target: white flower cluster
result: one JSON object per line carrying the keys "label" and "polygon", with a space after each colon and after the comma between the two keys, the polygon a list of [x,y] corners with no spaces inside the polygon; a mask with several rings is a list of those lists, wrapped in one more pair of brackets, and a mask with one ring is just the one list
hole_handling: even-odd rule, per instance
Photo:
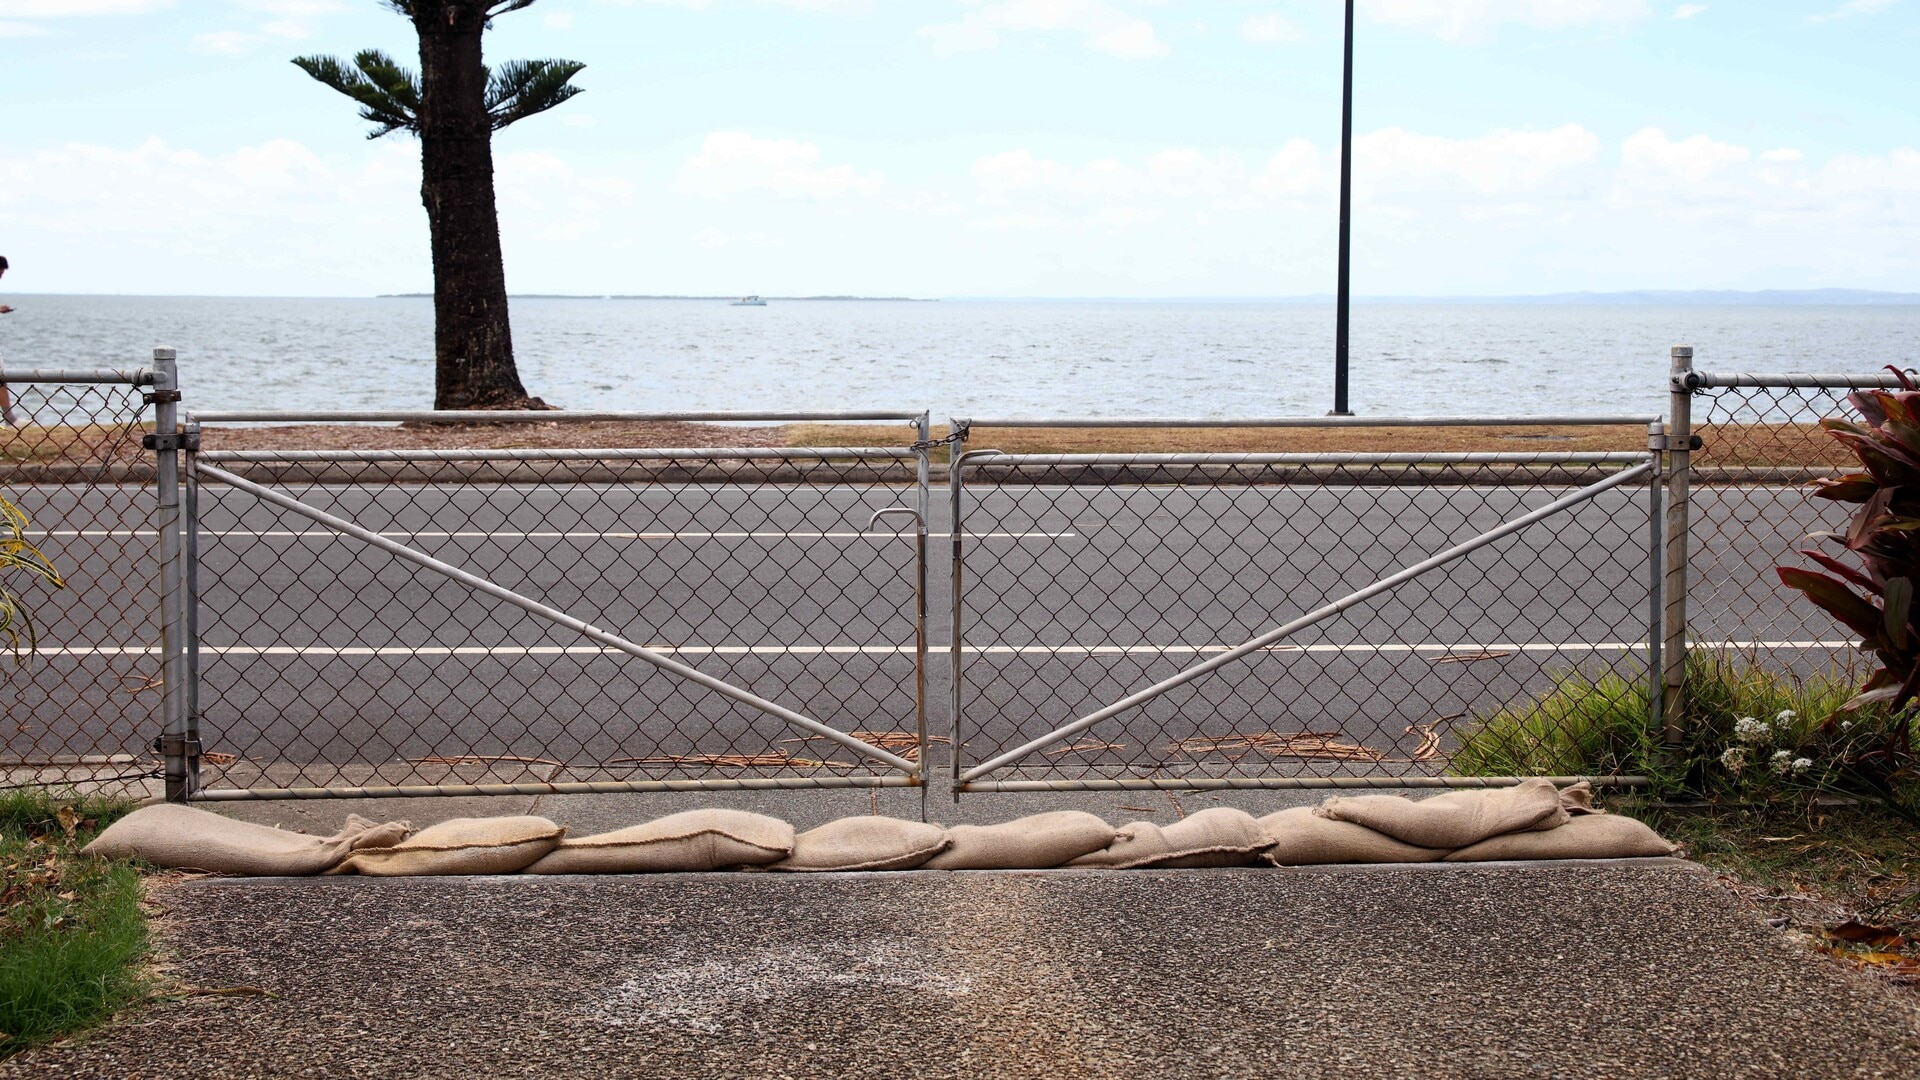
{"label": "white flower cluster", "polygon": [[[1728,771],[1739,772],[1749,765],[1754,748],[1765,746],[1788,734],[1798,715],[1792,710],[1780,710],[1771,722],[1754,717],[1738,717],[1732,730],[1736,745],[1729,746],[1720,756],[1720,762]],[[1794,758],[1790,750],[1776,750],[1767,761],[1771,770],[1780,776],[1804,774],[1811,769],[1813,762],[1807,758]]]}

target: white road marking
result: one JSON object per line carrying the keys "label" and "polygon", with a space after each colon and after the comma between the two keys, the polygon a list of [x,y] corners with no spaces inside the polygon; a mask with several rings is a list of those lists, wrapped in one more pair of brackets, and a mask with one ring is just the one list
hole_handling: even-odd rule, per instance
{"label": "white road marking", "polygon": [[[594,646],[253,646],[243,645],[215,646],[202,644],[201,652],[220,655],[365,657],[622,655],[615,650]],[[1596,643],[1328,644],[1301,646],[1273,646],[1263,651],[1317,654],[1407,654],[1468,657],[1484,653],[1531,653],[1622,652],[1645,650],[1646,642],[1600,642]],[[720,646],[644,644],[648,649],[668,655],[909,655],[917,652],[914,646],[877,645]],[[1221,644],[1175,644],[1167,645],[974,646],[963,650],[972,655],[1119,655],[1199,654],[1225,652],[1237,646]],[[1810,641],[1694,641],[1692,647],[1713,649],[1843,649],[1857,646],[1852,640]],[[38,655],[160,655],[159,647],[41,646]],[[945,652],[947,646],[929,645],[929,653]]]}

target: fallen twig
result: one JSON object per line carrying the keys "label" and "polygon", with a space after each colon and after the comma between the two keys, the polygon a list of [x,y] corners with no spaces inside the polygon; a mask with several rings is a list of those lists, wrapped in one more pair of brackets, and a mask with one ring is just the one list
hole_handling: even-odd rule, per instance
{"label": "fallen twig", "polygon": [[1170,753],[1192,755],[1252,750],[1278,757],[1294,757],[1311,760],[1382,761],[1386,758],[1381,752],[1358,744],[1338,741],[1339,732],[1298,732],[1284,733],[1268,731],[1220,736],[1197,736],[1179,740],[1167,746]]}

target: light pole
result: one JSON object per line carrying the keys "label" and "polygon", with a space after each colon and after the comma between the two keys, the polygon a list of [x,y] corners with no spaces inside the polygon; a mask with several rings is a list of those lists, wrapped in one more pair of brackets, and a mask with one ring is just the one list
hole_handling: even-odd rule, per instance
{"label": "light pole", "polygon": [[1350,416],[1348,388],[1349,346],[1351,170],[1354,0],[1346,0],[1345,19],[1340,194],[1336,313],[1334,404],[1330,416]]}

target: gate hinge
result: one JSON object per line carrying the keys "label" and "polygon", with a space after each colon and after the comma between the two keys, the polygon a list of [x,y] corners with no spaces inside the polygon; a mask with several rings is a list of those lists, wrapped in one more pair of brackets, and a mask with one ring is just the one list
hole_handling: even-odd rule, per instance
{"label": "gate hinge", "polygon": [[182,393],[179,389],[149,391],[143,394],[143,400],[145,404],[168,403],[176,403],[182,401]]}
{"label": "gate hinge", "polygon": [[179,756],[197,758],[201,756],[202,746],[199,738],[187,736],[172,736],[163,734],[154,738],[151,745],[154,752],[164,758]]}
{"label": "gate hinge", "polygon": [[1702,437],[1698,435],[1685,436],[1684,443],[1681,436],[1660,434],[1649,436],[1648,446],[1650,450],[1671,452],[1678,451],[1697,451],[1702,449],[1704,445]]}
{"label": "gate hinge", "polygon": [[200,435],[196,432],[184,433],[149,433],[142,437],[142,445],[144,449],[152,451],[198,451],[200,447]]}

